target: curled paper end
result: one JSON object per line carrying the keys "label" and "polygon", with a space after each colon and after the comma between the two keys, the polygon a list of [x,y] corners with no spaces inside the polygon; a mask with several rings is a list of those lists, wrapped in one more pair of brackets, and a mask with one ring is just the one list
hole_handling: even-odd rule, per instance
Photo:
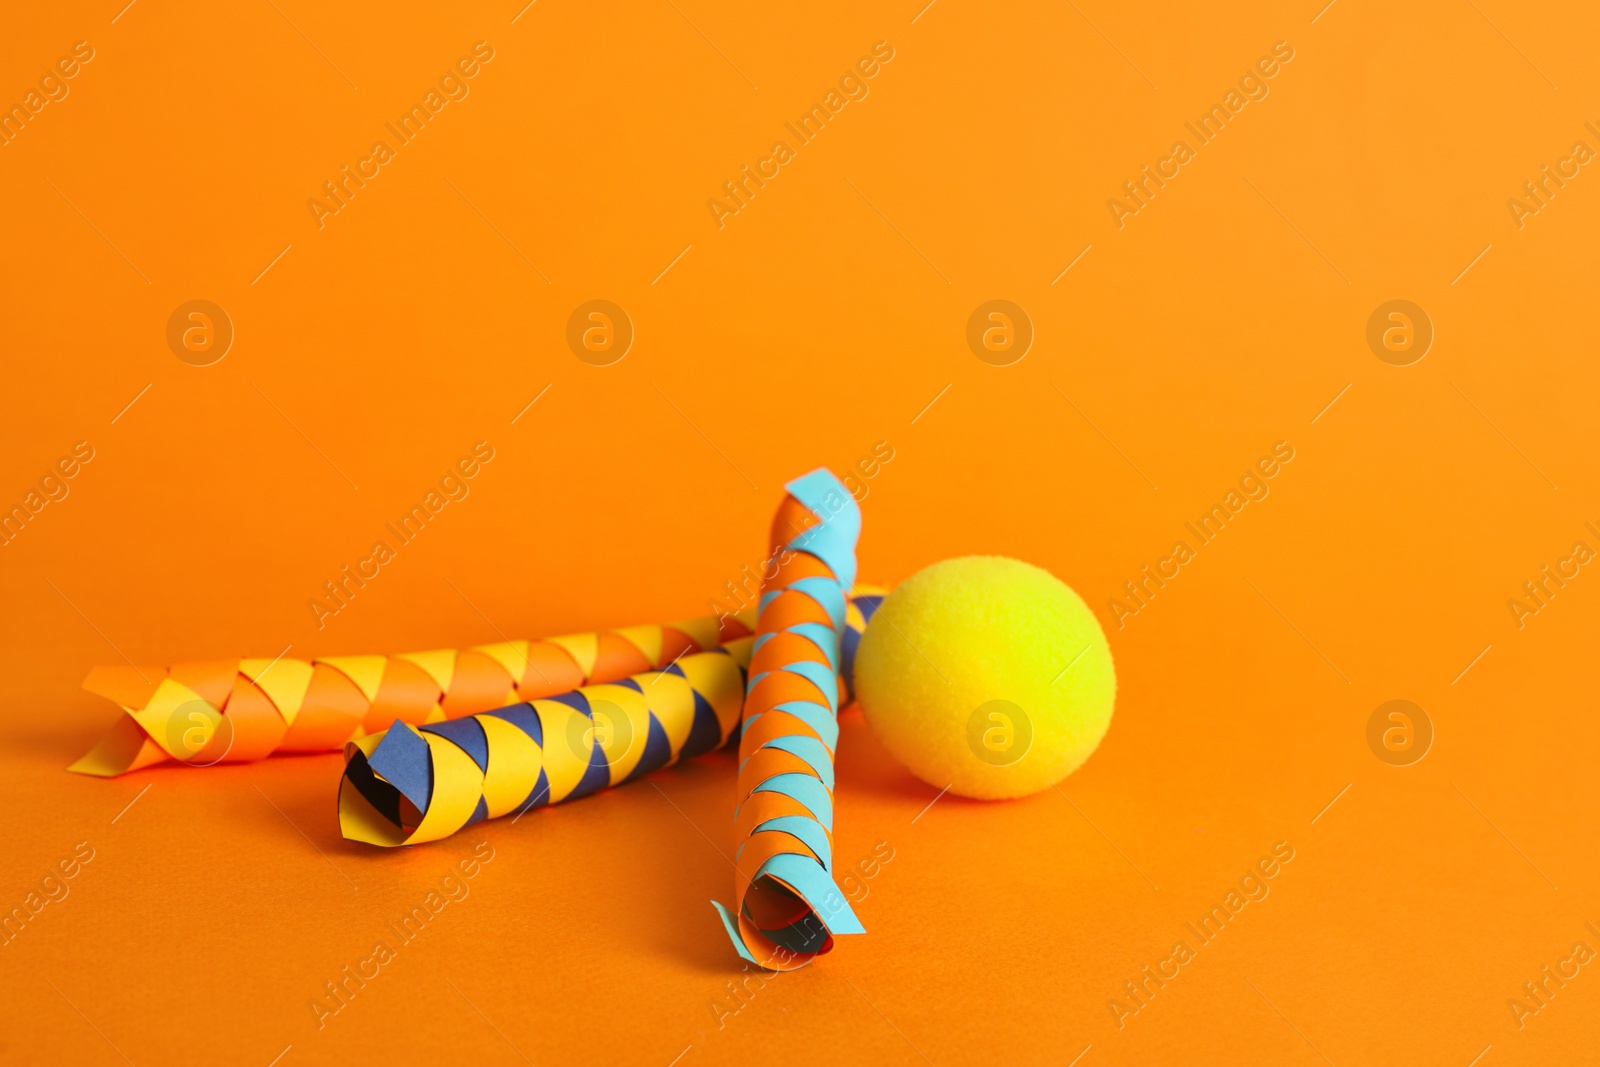
{"label": "curled paper end", "polygon": [[[835,935],[860,934],[867,932],[834,884],[830,873],[800,857],[780,855],[768,861],[762,874],[749,886],[737,916],[718,901],[712,902],[739,957],[770,971],[796,970],[833,949]],[[795,881],[790,883],[777,875],[783,869]]]}
{"label": "curled paper end", "polygon": [[737,953],[744,959],[752,963],[759,963],[746,948],[735,917],[721,902],[713,901],[711,903],[716,911]]}
{"label": "curled paper end", "polygon": [[167,756],[131,718],[123,718],[118,721],[89,752],[69,766],[70,771],[94,776],[113,777],[167,760]]}

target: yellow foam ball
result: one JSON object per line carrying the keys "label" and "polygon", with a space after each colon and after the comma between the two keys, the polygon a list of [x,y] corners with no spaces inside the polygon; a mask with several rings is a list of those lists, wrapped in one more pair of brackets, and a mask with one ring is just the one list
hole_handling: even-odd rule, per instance
{"label": "yellow foam ball", "polygon": [[1090,609],[1071,588],[1043,569],[1011,558],[976,556],[938,562],[913,575],[884,600],[864,632],[855,661],[856,690],[866,722],[892,755],[926,783],[969,798],[994,799],[1024,796],[1050,787],[1083,764],[1109,729],[1117,680],[1106,636]]}

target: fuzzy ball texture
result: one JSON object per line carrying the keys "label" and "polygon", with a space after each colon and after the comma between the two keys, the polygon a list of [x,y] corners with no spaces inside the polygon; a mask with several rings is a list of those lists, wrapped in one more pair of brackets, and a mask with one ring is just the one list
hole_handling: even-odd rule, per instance
{"label": "fuzzy ball texture", "polygon": [[870,728],[895,758],[928,784],[963,796],[984,799],[1016,798],[1046,789],[1079,767],[1097,747],[1111,720],[1117,683],[1108,641],[1091,610],[1072,589],[1044,569],[1005,557],[975,556],[936,562],[904,582],[883,602],[863,635],[855,663],[855,680],[861,708]]}

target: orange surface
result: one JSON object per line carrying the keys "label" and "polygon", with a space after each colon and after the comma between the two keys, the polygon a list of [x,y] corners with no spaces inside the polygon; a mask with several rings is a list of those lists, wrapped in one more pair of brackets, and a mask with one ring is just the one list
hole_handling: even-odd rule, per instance
{"label": "orange surface", "polygon": [[[1252,4],[1205,12],[1111,5],[837,4],[778,12],[715,2],[335,10],[297,0],[223,5],[19,6],[0,35],[0,100],[17,103],[81,40],[94,53],[0,152],[4,200],[0,504],[18,504],[81,441],[93,455],[1,552],[0,905],[21,907],[58,860],[76,873],[1,952],[0,1042],[7,1062],[535,1062],[1330,1063],[1549,1064],[1592,1056],[1600,981],[1572,947],[1600,950],[1594,716],[1600,581],[1571,548],[1600,548],[1592,302],[1600,184],[1572,147],[1600,148],[1594,12],[1575,4]],[[707,901],[728,896],[734,759],[722,753],[621,790],[398,854],[341,842],[335,824],[338,754],[95,780],[64,771],[116,716],[77,685],[95,663],[402,651],[693,615],[758,562],[782,481],[824,463],[843,474],[881,443],[894,453],[863,485],[862,578],[893,583],[934,559],[971,552],[1009,553],[1052,569],[1103,614],[1122,684],[1101,750],[1057,791],[1005,805],[943,799],[892,764],[850,711],[839,744],[837,854],[867,932],[808,969],[747,986]],[[1295,458],[1122,629],[1107,604],[1281,440]],[[321,228],[308,205],[481,40],[494,57]],[[337,614],[306,607],[483,440],[495,458]],[[1423,707],[1437,735],[1421,763],[1391,767],[1368,749],[1367,719],[1392,698]],[[1436,334],[1421,362],[1393,367],[1367,347],[1368,316],[1394,298],[1425,308]],[[995,367],[967,347],[972,310],[1000,298],[1026,309],[1034,340],[1021,362]],[[1171,146],[1281,40],[1294,52],[1214,140],[1174,163]],[[191,299],[225,308],[235,336],[221,361],[196,367],[168,349],[168,318]],[[1186,932],[1281,841],[1294,855],[1210,945]],[[577,359],[566,342],[572,310],[599,298],[627,309],[633,342]],[[809,144],[787,130],[882,40],[894,54]],[[1122,1028],[1109,1004],[1183,939],[1194,955]],[[1522,625],[1507,605],[1548,564],[1576,575]],[[320,1027],[310,1004],[347,966],[377,974]],[[1550,966],[1576,976],[1521,1023],[1507,1004]],[[746,165],[775,175],[734,215],[706,207]],[[1136,215],[1106,206],[1148,164],[1170,178]],[[407,944],[385,927],[450,886],[457,895]],[[1553,199],[1509,208],[1547,164],[1569,174]]]}

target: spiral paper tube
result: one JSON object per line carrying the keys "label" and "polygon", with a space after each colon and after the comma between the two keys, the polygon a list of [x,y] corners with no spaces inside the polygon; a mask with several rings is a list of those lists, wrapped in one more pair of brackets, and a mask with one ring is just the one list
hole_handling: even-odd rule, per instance
{"label": "spiral paper tube", "polygon": [[688,655],[667,666],[613,683],[586,686],[569,693],[419,727],[399,722],[384,733],[365,736],[346,744],[347,762],[339,794],[339,817],[343,837],[387,847],[441,839],[481,820],[572,799],[631,780],[679,760],[718,748],[737,731],[751,640],[744,637],[713,651]]}
{"label": "spiral paper tube", "polygon": [[338,751],[350,740],[400,722],[419,726],[570,691],[580,686],[617,681],[752,633],[753,612],[744,611],[677,622],[534,640],[518,640],[460,650],[322,658],[311,661],[284,658],[191,662],[169,668],[95,667],[83,687],[119,704],[127,714],[70,770],[100,776],[115,776],[171,759],[198,766],[259,759],[273,753]]}
{"label": "spiral paper tube", "polygon": [[[341,829],[344,837],[386,847],[442,839],[480,820],[581,797],[722,746],[738,734],[751,639],[732,639],[720,650],[686,656],[660,670],[639,674],[613,685],[598,685],[457,720],[416,726],[398,723],[386,733],[365,736],[346,744],[346,765],[339,798]],[[860,586],[847,606],[841,681],[848,692],[856,645],[883,598],[884,590]]]}
{"label": "spiral paper tube", "polygon": [[735,820],[740,842],[736,856],[735,908],[713,902],[740,957],[770,970],[791,970],[832,949],[834,935],[866,932],[832,878],[833,789],[842,637],[848,630],[846,592],[854,581],[861,513],[850,493],[830,471],[820,469],[789,483],[773,524],[772,541],[777,574],[762,587],[742,720]]}

